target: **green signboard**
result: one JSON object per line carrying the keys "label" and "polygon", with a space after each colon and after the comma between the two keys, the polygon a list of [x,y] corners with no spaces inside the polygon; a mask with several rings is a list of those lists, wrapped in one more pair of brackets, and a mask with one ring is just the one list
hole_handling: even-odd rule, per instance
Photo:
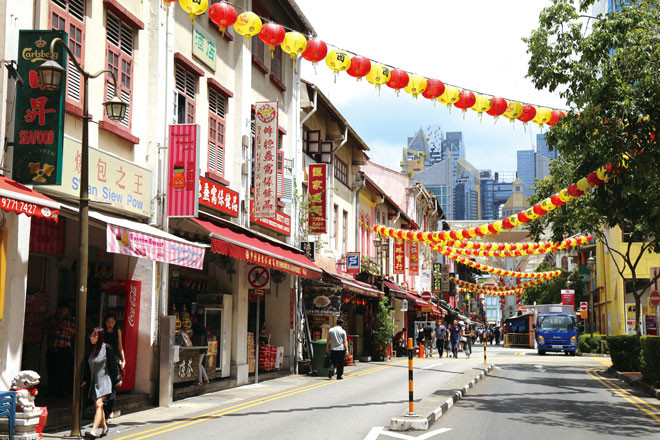
{"label": "green signboard", "polygon": [[[64,77],[58,90],[52,91],[43,90],[36,68],[49,59],[50,42],[57,37],[67,41],[67,34],[63,31],[21,30],[19,34],[18,72],[24,82],[24,87],[17,87],[15,111],[15,130],[12,178],[19,183],[37,185],[60,185],[62,178],[62,158],[64,102],[66,85]],[[66,52],[63,46],[58,45],[53,59],[66,69]]]}

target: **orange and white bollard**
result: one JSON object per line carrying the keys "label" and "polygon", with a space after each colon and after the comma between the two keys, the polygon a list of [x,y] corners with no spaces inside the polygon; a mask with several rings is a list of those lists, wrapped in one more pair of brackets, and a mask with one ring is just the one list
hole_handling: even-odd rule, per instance
{"label": "orange and white bollard", "polygon": [[[408,415],[414,415],[413,385],[413,352],[414,348],[413,343],[413,339],[409,337],[408,342],[408,360],[409,382],[409,410]],[[423,350],[423,346],[420,345],[420,350]]]}

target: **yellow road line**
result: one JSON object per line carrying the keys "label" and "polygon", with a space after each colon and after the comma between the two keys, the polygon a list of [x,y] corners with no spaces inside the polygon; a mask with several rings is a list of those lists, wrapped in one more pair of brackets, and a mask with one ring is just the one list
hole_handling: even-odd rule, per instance
{"label": "yellow road line", "polygon": [[603,385],[614,392],[621,397],[660,423],[660,410],[654,406],[635,396],[630,393],[609,380],[601,376],[597,373],[595,368],[586,371],[591,377],[595,379]]}
{"label": "yellow road line", "polygon": [[[115,440],[121,440],[128,439],[139,440],[162,434],[201,422],[212,419],[231,413],[301,393],[338,383],[335,381],[323,381],[325,382],[316,383],[275,394],[267,397],[255,399],[250,401],[237,404],[220,410],[216,410],[180,421],[116,438]],[[383,370],[384,369],[407,362],[407,358],[387,365],[371,368],[362,372],[356,372],[345,376],[346,380]]]}

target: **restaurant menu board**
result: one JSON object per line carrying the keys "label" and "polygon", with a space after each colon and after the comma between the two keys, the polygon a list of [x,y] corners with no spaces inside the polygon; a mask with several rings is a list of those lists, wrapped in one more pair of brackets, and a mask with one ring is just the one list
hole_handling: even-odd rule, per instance
{"label": "restaurant menu board", "polygon": [[304,289],[304,299],[306,311],[309,315],[328,316],[337,316],[340,314],[341,300],[341,293],[339,290],[328,288],[319,288],[317,287],[311,288],[311,286]]}

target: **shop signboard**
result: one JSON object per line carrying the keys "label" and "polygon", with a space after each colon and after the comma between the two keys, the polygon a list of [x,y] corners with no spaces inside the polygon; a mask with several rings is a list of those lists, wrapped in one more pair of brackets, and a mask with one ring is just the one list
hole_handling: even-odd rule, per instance
{"label": "shop signboard", "polygon": [[406,263],[405,260],[405,242],[400,239],[396,239],[394,245],[394,267],[393,274],[405,274]]}
{"label": "shop signboard", "polygon": [[238,192],[232,190],[224,187],[212,181],[200,176],[199,179],[199,204],[212,208],[230,216],[238,218],[239,214],[239,196]]}
{"label": "shop signboard", "polygon": [[277,211],[272,218],[258,218],[255,216],[254,205],[254,200],[250,200],[250,207],[251,217],[250,222],[261,226],[283,235],[287,236],[291,236],[291,218],[286,214]]}
{"label": "shop signboard", "polygon": [[409,253],[408,256],[409,275],[419,275],[419,243],[415,241],[410,241],[408,248]]}
{"label": "shop signboard", "polygon": [[174,124],[169,126],[168,167],[167,198],[167,217],[197,217],[198,211],[199,181],[199,143],[200,133],[198,124]]}
{"label": "shop signboard", "polygon": [[327,232],[326,207],[327,166],[327,164],[310,164],[308,172],[309,180],[308,190],[309,196],[308,225],[308,232],[312,234],[321,234]]}
{"label": "shop signboard", "polygon": [[315,261],[315,247],[316,243],[314,242],[308,241],[304,241],[302,242],[301,243],[301,250],[304,252],[306,257],[311,261]]}
{"label": "shop signboard", "polygon": [[57,223],[44,218],[35,217],[31,219],[30,236],[30,252],[34,253],[60,256],[64,256],[65,240],[65,227],[66,223],[63,218]]}
{"label": "shop signboard", "polygon": [[[90,166],[89,179],[89,200],[114,208],[143,216],[150,216],[151,186],[152,172],[147,169],[109,153],[89,147],[89,162]],[[79,197],[80,185],[81,157],[81,143],[65,136],[63,142],[63,148],[62,185],[43,186],[45,192],[64,194],[76,199]]]}
{"label": "shop signboard", "polygon": [[304,295],[305,310],[309,314],[319,316],[339,316],[341,303],[341,291],[336,289],[328,288],[323,288],[315,286],[309,286],[305,288],[303,295]]}
{"label": "shop signboard", "polygon": [[108,252],[148,259],[155,261],[187,267],[199,270],[203,268],[205,248],[200,246],[195,246],[147,234],[119,226],[108,224],[106,231],[106,249]]}
{"label": "shop signboard", "polygon": [[443,264],[445,265],[441,265],[441,280],[442,292],[449,292],[450,290],[450,282],[449,269],[450,269],[449,265]]}
{"label": "shop signboard", "polygon": [[361,268],[360,256],[361,256],[359,252],[347,252],[346,255],[346,273],[352,274],[356,274],[360,272]]}
{"label": "shop signboard", "polygon": [[216,68],[216,57],[217,49],[216,38],[198,24],[193,24],[192,41],[192,54],[200,60],[214,72]]}
{"label": "shop signboard", "polygon": [[645,317],[646,331],[646,335],[657,336],[658,332],[657,331],[657,326],[656,317],[652,315],[648,315]]}
{"label": "shop signboard", "polygon": [[15,123],[12,179],[20,183],[35,185],[62,185],[64,96],[66,76],[62,78],[61,86],[56,90],[45,90],[35,68],[51,58],[62,66],[67,66],[67,53],[63,45],[57,45],[55,54],[49,53],[52,39],[60,38],[67,43],[67,34],[62,31],[28,30],[19,30],[17,73],[24,81],[23,87],[16,87],[15,96]]}
{"label": "shop signboard", "polygon": [[575,291],[572,289],[562,289],[561,291],[562,305],[575,305]]}
{"label": "shop signboard", "polygon": [[256,132],[255,141],[254,176],[254,186],[255,208],[252,212],[255,219],[270,219],[276,217],[277,199],[277,148],[278,126],[278,101],[257,102],[255,110],[255,128]]}
{"label": "shop signboard", "polygon": [[440,263],[434,263],[433,266],[433,292],[435,293],[439,293],[443,292],[442,287],[441,280],[442,264]]}

